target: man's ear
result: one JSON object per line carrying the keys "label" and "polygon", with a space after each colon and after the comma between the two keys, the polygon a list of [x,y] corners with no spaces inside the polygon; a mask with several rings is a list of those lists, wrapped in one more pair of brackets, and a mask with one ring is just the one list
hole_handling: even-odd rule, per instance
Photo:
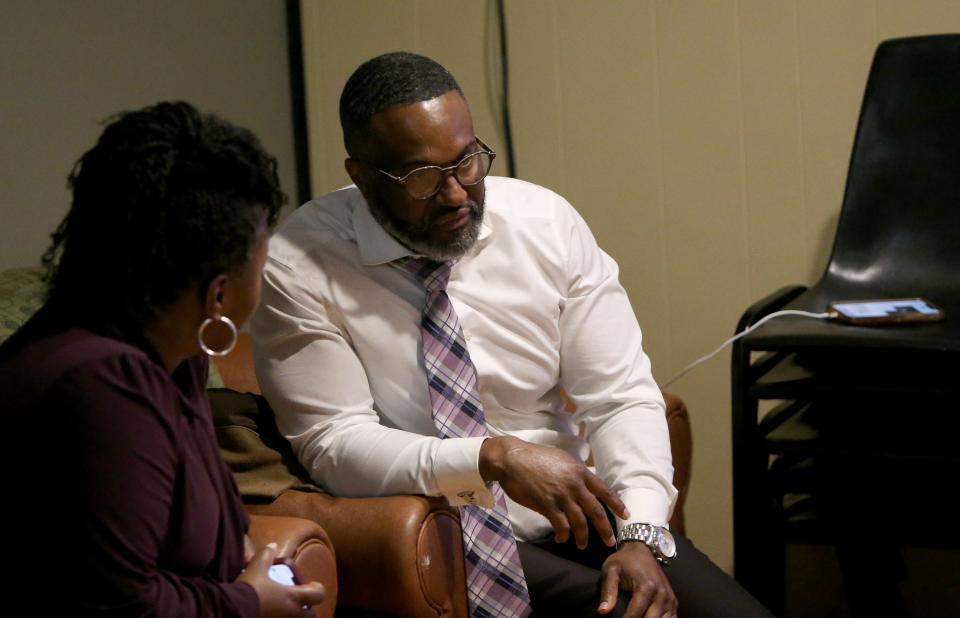
{"label": "man's ear", "polygon": [[369,186],[368,175],[368,169],[365,165],[358,161],[348,157],[344,162],[345,169],[352,181],[358,188],[364,196],[368,195]]}

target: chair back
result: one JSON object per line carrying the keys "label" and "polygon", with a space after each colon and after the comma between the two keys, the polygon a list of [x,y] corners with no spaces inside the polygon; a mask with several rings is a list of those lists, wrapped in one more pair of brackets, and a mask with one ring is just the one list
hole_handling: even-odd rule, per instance
{"label": "chair back", "polygon": [[889,40],[881,44],[876,51],[864,96],[841,213],[830,262],[819,285],[830,290],[862,290],[882,296],[921,295],[954,299],[960,289],[960,35],[936,35]]}

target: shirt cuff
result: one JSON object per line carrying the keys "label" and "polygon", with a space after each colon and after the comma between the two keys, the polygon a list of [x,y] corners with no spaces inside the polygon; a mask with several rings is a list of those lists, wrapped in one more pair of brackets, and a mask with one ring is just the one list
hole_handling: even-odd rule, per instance
{"label": "shirt cuff", "polygon": [[444,495],[452,506],[476,505],[492,509],[495,503],[493,495],[479,473],[479,453],[483,442],[487,437],[479,437],[447,439],[441,441],[437,449],[434,467],[434,474],[439,492]]}
{"label": "shirt cuff", "polygon": [[617,526],[618,532],[626,525],[632,523],[642,523],[660,526],[667,526],[671,507],[669,501],[662,493],[650,489],[636,488],[620,492],[620,498],[625,504],[630,514],[629,519],[625,520],[617,519]]}

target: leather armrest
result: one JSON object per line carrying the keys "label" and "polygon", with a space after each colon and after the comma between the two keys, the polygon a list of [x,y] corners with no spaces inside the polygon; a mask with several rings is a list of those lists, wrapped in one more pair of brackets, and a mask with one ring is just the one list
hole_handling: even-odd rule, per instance
{"label": "leather armrest", "polygon": [[288,490],[270,505],[247,505],[251,512],[298,516],[319,523],[327,533],[335,546],[339,580],[338,597],[340,606],[392,614],[399,612],[412,617],[467,616],[463,554],[458,512],[441,499],[418,496],[396,496],[372,498],[337,498],[325,494]]}
{"label": "leather armrest", "polygon": [[260,515],[251,515],[251,525],[249,534],[255,546],[259,548],[271,542],[278,543],[277,556],[292,559],[303,582],[320,581],[326,589],[326,596],[323,603],[313,607],[318,618],[329,618],[333,616],[338,597],[338,586],[335,554],[331,540],[325,532],[317,523],[300,518]]}
{"label": "leather armrest", "polygon": [[670,522],[670,529],[685,535],[684,506],[690,484],[692,461],[692,431],[688,412],[685,403],[677,396],[667,392],[662,392],[666,406],[666,419],[668,427],[674,468],[673,483],[678,492],[678,496]]}

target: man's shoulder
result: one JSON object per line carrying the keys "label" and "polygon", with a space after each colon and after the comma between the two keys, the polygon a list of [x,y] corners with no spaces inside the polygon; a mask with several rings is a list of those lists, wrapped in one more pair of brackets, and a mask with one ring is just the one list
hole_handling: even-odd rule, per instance
{"label": "man's shoulder", "polygon": [[270,240],[269,254],[271,261],[293,268],[302,260],[317,252],[321,252],[332,243],[342,242],[355,243],[354,213],[363,203],[363,198],[358,189],[351,185],[306,202],[285,218],[277,228]]}
{"label": "man's shoulder", "polygon": [[564,197],[549,188],[519,179],[503,177],[488,177],[487,182],[487,191],[486,206],[493,212],[513,220],[520,219],[535,220],[565,218],[573,213],[574,209]]}
{"label": "man's shoulder", "polygon": [[499,201],[531,201],[542,202],[549,206],[554,201],[565,201],[558,193],[546,187],[520,179],[507,177],[489,176],[485,181],[489,200],[494,198]]}
{"label": "man's shoulder", "polygon": [[556,234],[565,235],[578,216],[572,205],[562,196],[552,190],[530,182],[511,178],[496,177],[488,179],[486,205],[492,227],[502,233],[529,235],[539,238]]}

